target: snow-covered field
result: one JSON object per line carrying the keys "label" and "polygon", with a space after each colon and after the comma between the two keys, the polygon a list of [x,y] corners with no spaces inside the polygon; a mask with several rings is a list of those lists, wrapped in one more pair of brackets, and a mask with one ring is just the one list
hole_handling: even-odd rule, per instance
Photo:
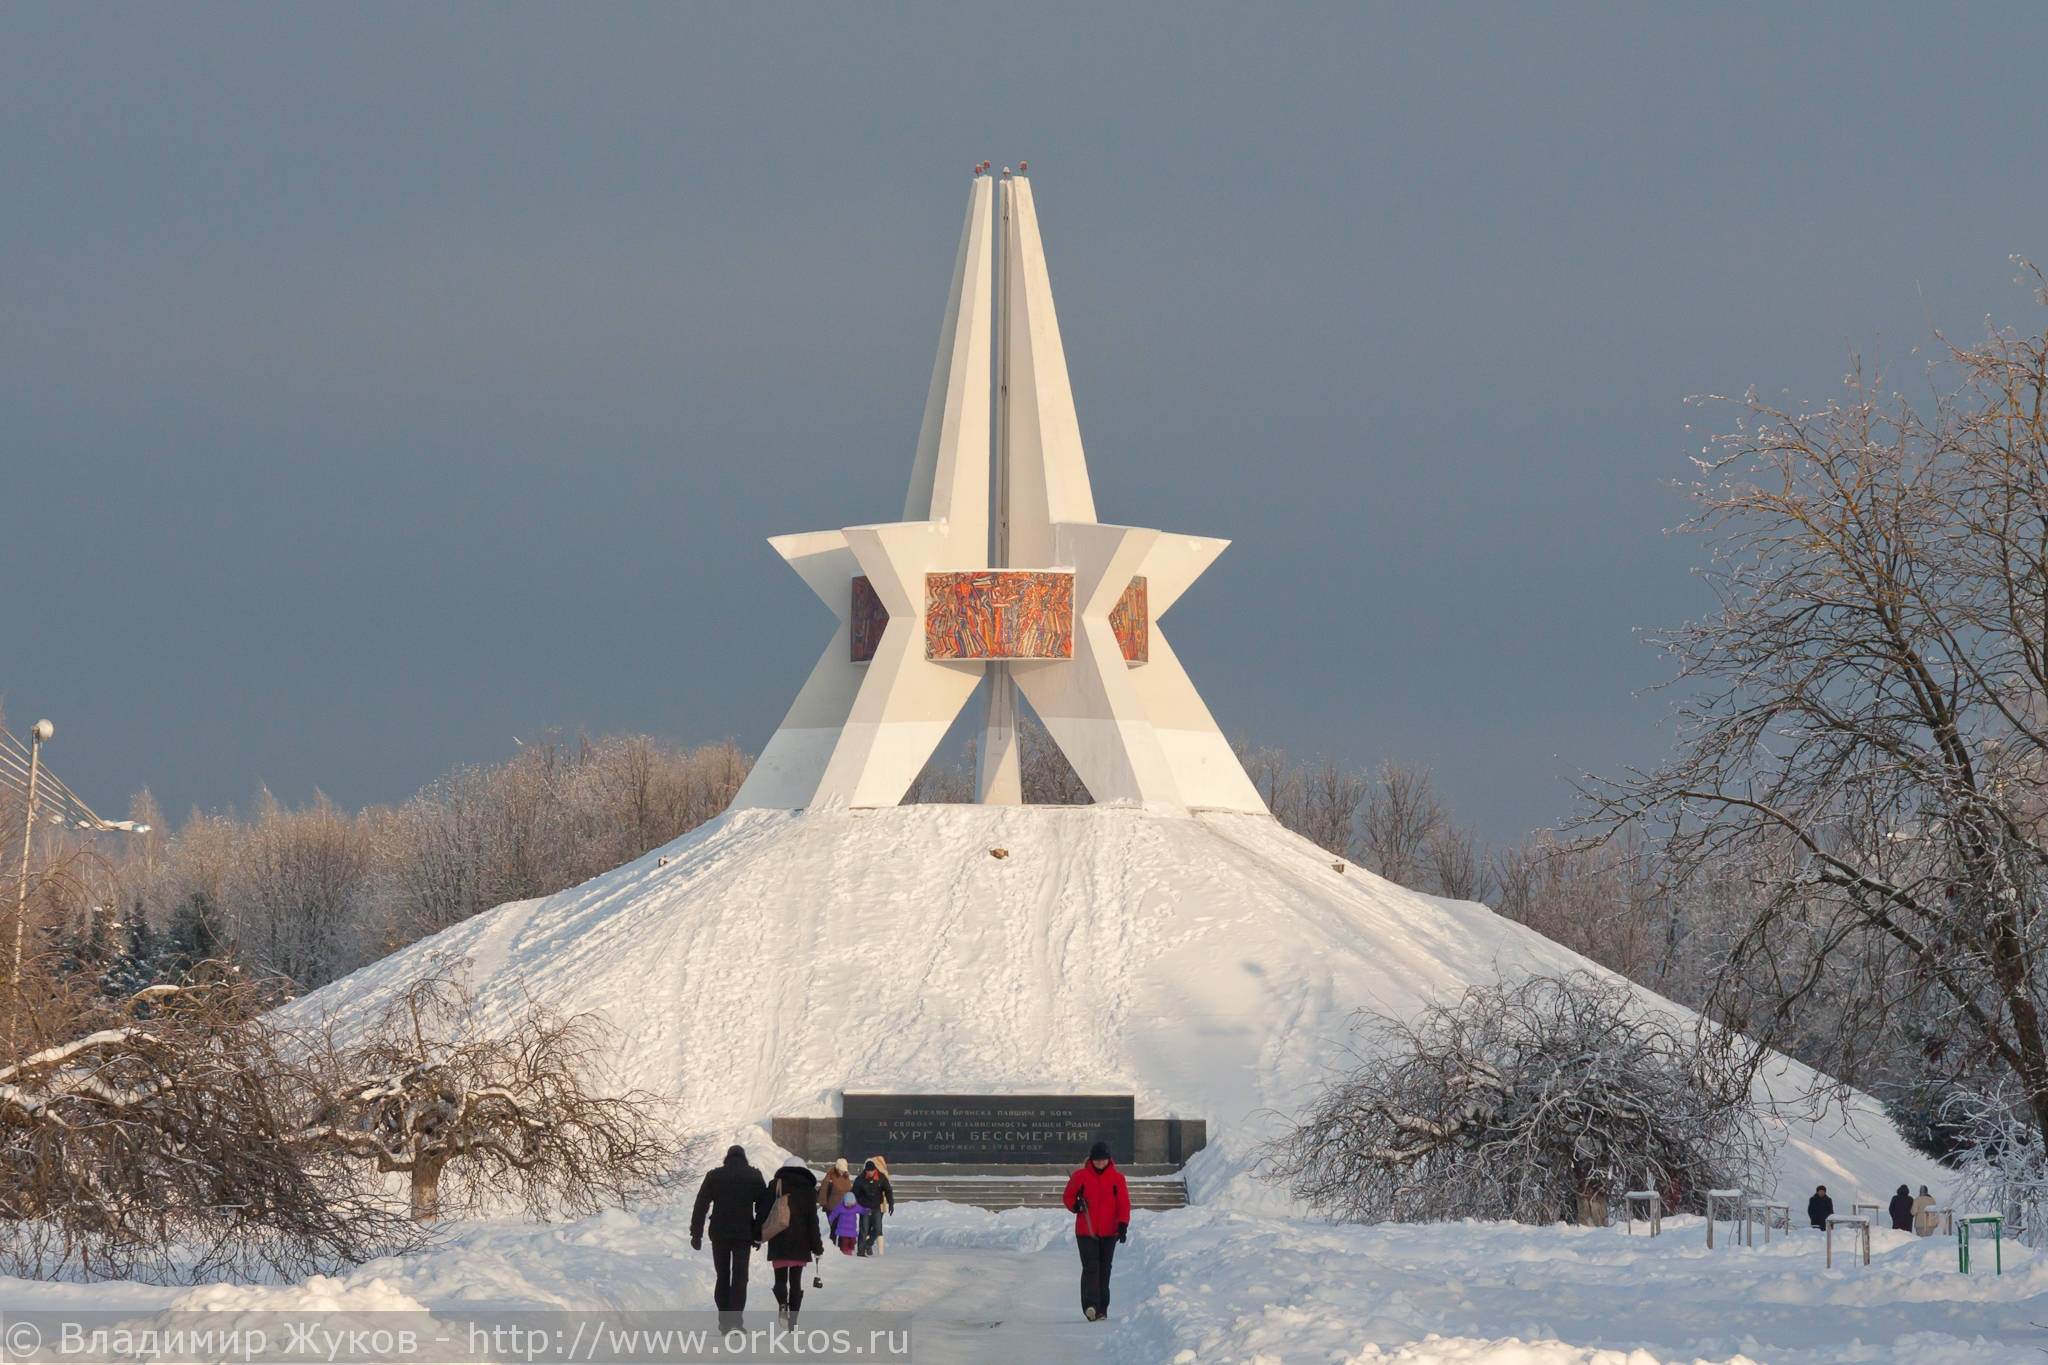
{"label": "snow-covered field", "polygon": [[[1064,1214],[913,1204],[890,1225],[887,1255],[874,1261],[828,1256],[825,1287],[806,1298],[809,1319],[851,1309],[908,1310],[918,1362],[1405,1362],[1411,1365],[1651,1365],[1748,1360],[1763,1365],[1848,1365],[1852,1362],[1982,1365],[2040,1359],[2048,1344],[2048,1261],[2009,1245],[2004,1276],[1956,1274],[1953,1241],[1876,1233],[1872,1264],[1823,1269],[1820,1235],[1802,1231],[1753,1250],[1727,1245],[1708,1253],[1698,1218],[1673,1218],[1657,1240],[1618,1231],[1467,1224],[1353,1228],[1204,1208],[1138,1216],[1130,1243],[1117,1258],[1111,1321],[1088,1325],[1076,1314],[1078,1265]],[[688,1250],[686,1203],[551,1227],[509,1222],[469,1225],[438,1249],[294,1287],[214,1286],[183,1289],[0,1282],[0,1308],[398,1309],[479,1307],[689,1309],[709,1307],[710,1258]],[[773,1314],[764,1267],[757,1267],[749,1317],[762,1324]]]}

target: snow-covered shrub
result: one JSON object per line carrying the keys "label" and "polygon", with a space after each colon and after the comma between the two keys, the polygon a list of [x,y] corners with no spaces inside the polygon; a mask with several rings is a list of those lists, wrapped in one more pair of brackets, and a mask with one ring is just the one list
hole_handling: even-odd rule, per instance
{"label": "snow-covered shrub", "polygon": [[46,1012],[0,1065],[0,1267],[21,1274],[193,1279],[259,1270],[298,1275],[400,1249],[418,1239],[407,1220],[333,1155],[295,1141],[295,1063],[261,1015],[269,996],[220,963],[201,963],[182,984],[158,984],[118,1001],[95,1000],[64,1015],[59,1033]]}
{"label": "snow-covered shrub", "polygon": [[540,1217],[557,1210],[580,1215],[646,1191],[664,1174],[677,1146],[656,1118],[656,1098],[645,1093],[599,1094],[586,1083],[609,1036],[595,1015],[562,1017],[534,1004],[506,1025],[487,1029],[475,1016],[473,995],[451,963],[414,982],[375,1020],[366,1035],[345,1045],[322,1040],[310,1115],[294,1140],[360,1163],[362,1170],[407,1177],[411,1215],[420,1222],[512,1197]]}
{"label": "snow-covered shrub", "polygon": [[1367,1222],[1481,1218],[1540,1223],[1603,1219],[1606,1201],[1632,1189],[1657,1188],[1671,1209],[1698,1202],[1698,1192],[1718,1186],[1760,1187],[1766,1152],[1743,1054],[1644,1004],[1627,984],[1579,973],[1472,987],[1453,1001],[1433,1003],[1413,1020],[1366,1013],[1357,1064],[1335,1080],[1270,1155],[1269,1171],[1330,1217]]}

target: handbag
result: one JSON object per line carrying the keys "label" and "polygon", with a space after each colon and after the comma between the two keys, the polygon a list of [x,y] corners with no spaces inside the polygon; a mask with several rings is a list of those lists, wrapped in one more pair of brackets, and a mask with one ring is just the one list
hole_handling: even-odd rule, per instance
{"label": "handbag", "polygon": [[762,1226],[760,1234],[762,1240],[770,1239],[781,1233],[789,1226],[791,1219],[788,1196],[786,1192],[781,1192],[780,1181],[774,1186],[778,1193],[773,1205]]}

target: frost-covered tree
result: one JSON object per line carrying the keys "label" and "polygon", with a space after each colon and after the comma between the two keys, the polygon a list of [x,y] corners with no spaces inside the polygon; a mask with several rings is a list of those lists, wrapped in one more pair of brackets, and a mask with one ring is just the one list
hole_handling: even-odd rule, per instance
{"label": "frost-covered tree", "polygon": [[[1943,1043],[1926,1061],[1953,1076],[1989,1066],[2016,1079],[2009,1094],[2048,1139],[2048,682],[2048,334],[1995,330],[1973,346],[1946,346],[1926,401],[1910,400],[1856,366],[1839,398],[1800,407],[1734,398],[1730,428],[1709,441],[1700,460],[1692,531],[1709,539],[1713,611],[1657,638],[1680,665],[1679,747],[1666,766],[1588,786],[1593,826],[1650,830],[1669,883],[1733,877],[1747,882],[1742,913],[1712,964],[1713,1010],[1826,1065],[1902,1028]],[[1817,1011],[1830,1014],[1825,1033],[1797,1038]]]}
{"label": "frost-covered tree", "polygon": [[413,1239],[405,1220],[347,1166],[295,1141],[295,1103],[301,1092],[293,1057],[261,1015],[272,997],[224,964],[205,964],[185,982],[153,985],[119,1000],[61,994],[61,981],[40,993],[39,1041],[0,1060],[0,1261],[18,1273],[192,1279],[259,1269],[294,1275],[399,1249]]}
{"label": "frost-covered tree", "polygon": [[2032,1121],[2031,1109],[2010,1080],[1980,1092],[1960,1090],[1951,1093],[1941,1107],[1941,1118],[1960,1138],[1955,1156],[1957,1184],[1949,1203],[1952,1207],[2002,1213],[2005,1231],[2036,1247],[2048,1245],[2048,1150],[2040,1130]]}
{"label": "frost-covered tree", "polygon": [[1759,1187],[1765,1149],[1743,1054],[1648,1006],[1624,983],[1581,973],[1472,987],[1455,1000],[1434,1002],[1413,1018],[1365,1014],[1357,1062],[1326,1089],[1272,1152],[1271,1172],[1308,1203],[1334,1218],[1368,1222],[1484,1218],[1539,1223],[1604,1219],[1607,1200],[1631,1188],[1658,1188],[1674,1208],[1715,1186]]}
{"label": "frost-covered tree", "polygon": [[561,1017],[531,1005],[509,1024],[487,1027],[475,1017],[475,1000],[457,974],[438,970],[407,988],[358,1040],[321,1049],[314,1102],[294,1141],[313,1149],[340,1154],[380,1173],[401,1173],[408,1183],[411,1216],[422,1222],[512,1196],[540,1216],[557,1209],[579,1215],[643,1192],[662,1175],[675,1147],[657,1122],[654,1097],[640,1092],[606,1096],[589,1089],[607,1038],[596,1016]]}

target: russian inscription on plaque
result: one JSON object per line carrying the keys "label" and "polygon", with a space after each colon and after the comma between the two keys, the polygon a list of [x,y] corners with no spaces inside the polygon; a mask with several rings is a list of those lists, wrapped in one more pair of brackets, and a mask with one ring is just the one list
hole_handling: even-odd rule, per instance
{"label": "russian inscription on plaque", "polygon": [[1120,1160],[1130,1162],[1136,1130],[1133,1095],[921,1095],[846,1092],[843,1097],[842,1141],[848,1155],[857,1159],[879,1152],[893,1163],[976,1164],[1079,1164],[1094,1141],[1106,1141]]}

